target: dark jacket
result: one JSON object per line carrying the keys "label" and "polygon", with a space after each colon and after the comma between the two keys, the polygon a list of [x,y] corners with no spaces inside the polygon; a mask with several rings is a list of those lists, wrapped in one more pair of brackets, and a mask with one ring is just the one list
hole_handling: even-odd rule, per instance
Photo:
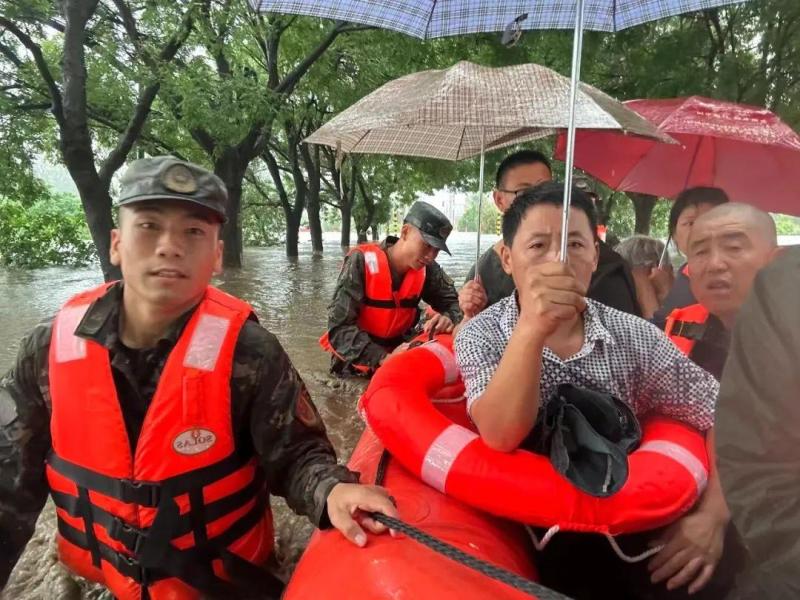
{"label": "dark jacket", "polygon": [[[277,339],[253,319],[242,327],[235,348],[231,383],[232,425],[243,446],[252,445],[266,476],[270,492],[285,497],[291,509],[308,516],[316,525],[329,526],[325,502],[331,488],[340,481],[355,482],[358,476],[339,465],[321,419],[311,403],[306,387]],[[45,475],[45,458],[50,448],[50,401],[48,371],[48,355],[52,330],[52,320],[38,326],[21,344],[16,363],[0,382],[0,589],[4,584],[31,535],[48,493]],[[168,356],[177,342],[193,310],[178,320],[153,349],[133,350],[123,345],[117,333],[122,295],[121,285],[116,285],[92,305],[76,331],[77,335],[103,345],[109,351],[112,372],[131,445],[135,446],[149,404]]]}
{"label": "dark jacket", "polygon": [[800,248],[792,248],[757,276],[752,292],[739,314],[734,330],[730,353],[722,378],[715,423],[718,467],[724,491],[736,525],[750,553],[753,568],[742,579],[741,592],[732,597],[771,600],[800,597],[800,450]]}
{"label": "dark jacket", "polygon": [[[478,273],[480,277],[488,299],[487,307],[496,303],[509,295],[515,291],[515,286],[512,277],[507,274],[503,269],[500,258],[492,245],[487,251],[485,251],[481,256],[478,263]],[[474,279],[476,266],[474,263],[468,273],[465,282],[466,283]]]}
{"label": "dark jacket", "polygon": [[639,316],[642,314],[637,298],[635,283],[628,263],[609,245],[602,241],[599,244],[599,253],[598,266],[592,277],[587,295],[588,297],[618,310]]}

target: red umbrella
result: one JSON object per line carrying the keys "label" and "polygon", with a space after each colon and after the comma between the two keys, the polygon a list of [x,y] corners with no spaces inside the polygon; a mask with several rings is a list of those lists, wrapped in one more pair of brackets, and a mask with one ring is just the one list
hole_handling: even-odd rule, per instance
{"label": "red umbrella", "polygon": [[[655,100],[631,100],[624,104],[655,124],[659,130],[678,140],[677,146],[612,132],[596,131],[577,131],[575,165],[616,190],[637,192],[672,198],[686,188],[696,186],[716,186],[724,189],[733,201],[749,203],[772,212],[800,215],[800,136],[768,109],[694,96],[686,98]],[[567,137],[562,132],[557,141],[555,157],[563,161]]]}

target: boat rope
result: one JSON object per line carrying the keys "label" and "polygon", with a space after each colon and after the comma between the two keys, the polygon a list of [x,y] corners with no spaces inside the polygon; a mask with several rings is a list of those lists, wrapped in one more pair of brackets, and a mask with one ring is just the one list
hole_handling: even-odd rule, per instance
{"label": "boat rope", "polygon": [[614,537],[609,534],[604,534],[612,548],[620,559],[628,563],[636,563],[647,559],[661,551],[664,547],[664,544],[658,545],[647,550],[638,555],[632,556],[627,555],[620,547]]}
{"label": "boat rope", "polygon": [[528,532],[532,542],[537,551],[543,551],[554,535],[560,531],[560,525],[555,525],[549,528],[540,541],[531,526],[527,525],[525,527]]}
{"label": "boat rope", "polygon": [[[380,513],[374,512],[369,515],[376,521],[418,542],[441,555],[472,569],[492,579],[498,581],[541,600],[570,600],[566,596],[519,575],[469,554],[401,520]],[[375,485],[383,485],[390,456],[388,451],[384,450],[379,462],[376,474]]]}
{"label": "boat rope", "polygon": [[[661,551],[665,546],[662,544],[649,549],[637,555],[631,556],[624,552],[613,535],[606,533],[604,534],[612,549],[620,560],[630,564],[640,562],[649,558]],[[550,527],[540,541],[532,527],[526,525],[526,528],[533,544],[538,551],[542,551],[547,545],[552,538],[561,528],[557,525]]]}

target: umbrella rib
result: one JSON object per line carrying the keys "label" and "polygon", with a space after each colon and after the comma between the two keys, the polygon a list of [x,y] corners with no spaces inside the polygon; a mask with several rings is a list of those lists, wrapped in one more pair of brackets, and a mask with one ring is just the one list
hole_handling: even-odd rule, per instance
{"label": "umbrella rib", "polygon": [[357,152],[358,145],[369,135],[370,131],[371,130],[365,130],[364,134],[360,137],[358,139],[353,145],[351,149],[351,152]]}
{"label": "umbrella rib", "polygon": [[462,128],[462,133],[459,142],[459,144],[456,151],[454,160],[459,160],[460,153],[462,148],[465,136],[466,130],[466,126]]}
{"label": "umbrella rib", "polygon": [[429,37],[431,24],[433,18],[433,14],[436,8],[437,0],[432,0],[431,5],[431,9],[429,17],[427,23],[423,39],[427,40],[431,38]]}

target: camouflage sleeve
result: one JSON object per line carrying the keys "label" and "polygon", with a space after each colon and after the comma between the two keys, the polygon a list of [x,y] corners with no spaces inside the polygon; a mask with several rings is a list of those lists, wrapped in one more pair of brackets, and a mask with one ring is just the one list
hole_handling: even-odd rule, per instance
{"label": "camouflage sleeve", "polygon": [[438,312],[447,316],[456,324],[462,320],[463,316],[458,303],[458,293],[455,288],[453,280],[445,272],[438,263],[434,262],[427,269],[425,282],[422,293],[422,299]]}
{"label": "camouflage sleeve", "polygon": [[43,393],[47,388],[47,362],[51,328],[48,322],[39,326],[22,341],[15,365],[0,381],[0,590],[4,587],[13,568],[33,533],[36,521],[45,503],[48,491],[45,476],[45,458],[50,447],[49,410]]}
{"label": "camouflage sleeve", "polygon": [[346,362],[374,367],[378,366],[387,353],[385,349],[372,341],[368,333],[359,328],[357,321],[364,295],[365,268],[363,253],[354,253],[346,258],[338,279],[332,302],[328,309],[328,329],[329,341],[338,356]]}
{"label": "camouflage sleeve", "polygon": [[336,453],[326,434],[324,425],[302,380],[276,337],[259,326],[261,357],[254,379],[258,384],[250,388],[256,390],[252,405],[249,425],[255,450],[260,458],[271,493],[285,497],[289,506],[297,513],[308,516],[315,526],[329,526],[326,509],[327,496],[334,485],[340,482],[358,482],[358,476],[337,463]]}

